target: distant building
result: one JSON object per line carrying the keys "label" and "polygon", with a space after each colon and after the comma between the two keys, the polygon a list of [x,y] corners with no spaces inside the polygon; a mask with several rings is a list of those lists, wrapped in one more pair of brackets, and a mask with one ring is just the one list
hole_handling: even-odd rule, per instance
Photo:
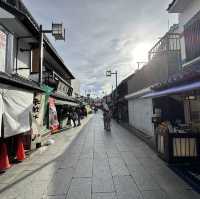
{"label": "distant building", "polygon": [[71,80],[71,85],[73,89],[72,97],[73,96],[74,97],[80,97],[80,81],[78,79],[75,79]]}

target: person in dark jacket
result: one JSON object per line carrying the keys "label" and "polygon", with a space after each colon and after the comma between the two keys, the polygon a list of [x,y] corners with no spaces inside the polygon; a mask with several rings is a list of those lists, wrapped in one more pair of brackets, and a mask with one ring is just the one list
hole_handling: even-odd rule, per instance
{"label": "person in dark jacket", "polygon": [[80,119],[81,121],[81,113],[82,115],[81,110],[82,109],[78,108],[76,110],[78,122],[78,125],[76,126],[80,126],[81,124]]}
{"label": "person in dark jacket", "polygon": [[67,124],[71,126],[72,114],[72,109],[69,109],[67,113],[67,117],[68,119]]}
{"label": "person in dark jacket", "polygon": [[78,117],[77,116],[76,110],[73,110],[72,113],[72,119],[74,126],[75,128],[76,126],[76,121]]}

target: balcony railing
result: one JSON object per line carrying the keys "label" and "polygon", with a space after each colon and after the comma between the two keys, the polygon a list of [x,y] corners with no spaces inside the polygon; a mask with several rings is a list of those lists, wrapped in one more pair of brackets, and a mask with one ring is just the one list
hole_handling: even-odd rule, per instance
{"label": "balcony railing", "polygon": [[164,54],[165,53],[175,51],[180,51],[181,47],[180,42],[180,34],[176,33],[168,33],[162,38],[161,38],[149,52],[149,61],[156,57]]}

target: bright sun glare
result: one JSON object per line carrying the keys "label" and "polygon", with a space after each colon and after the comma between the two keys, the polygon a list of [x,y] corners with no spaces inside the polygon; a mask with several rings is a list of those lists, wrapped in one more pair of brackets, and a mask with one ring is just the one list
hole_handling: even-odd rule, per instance
{"label": "bright sun glare", "polygon": [[133,63],[139,62],[142,61],[140,62],[144,62],[148,61],[148,53],[151,48],[152,44],[151,44],[147,42],[142,42],[140,43],[133,49],[132,54],[133,59]]}

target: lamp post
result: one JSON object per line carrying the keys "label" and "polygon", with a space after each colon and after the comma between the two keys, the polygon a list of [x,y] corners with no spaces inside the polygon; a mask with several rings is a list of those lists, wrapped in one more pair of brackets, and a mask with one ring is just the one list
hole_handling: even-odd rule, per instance
{"label": "lamp post", "polygon": [[111,70],[107,70],[106,73],[106,77],[112,77],[110,76],[115,75],[116,81],[116,89],[117,91],[118,78],[118,72],[117,71],[113,72]]}
{"label": "lamp post", "polygon": [[52,35],[55,39],[56,40],[64,40],[65,42],[65,29],[63,28],[63,24],[61,23],[52,23],[52,28],[49,30],[43,30],[43,28],[41,24],[40,27],[40,41],[39,46],[40,50],[39,65],[39,83],[42,84],[43,76],[43,65],[44,49],[44,33],[51,33]]}
{"label": "lamp post", "polygon": [[117,71],[113,72],[111,70],[107,70],[106,73],[106,77],[112,77],[110,76],[115,75],[116,87],[116,105],[117,119],[116,117],[118,123],[118,92],[117,88],[118,84],[118,72]]}

